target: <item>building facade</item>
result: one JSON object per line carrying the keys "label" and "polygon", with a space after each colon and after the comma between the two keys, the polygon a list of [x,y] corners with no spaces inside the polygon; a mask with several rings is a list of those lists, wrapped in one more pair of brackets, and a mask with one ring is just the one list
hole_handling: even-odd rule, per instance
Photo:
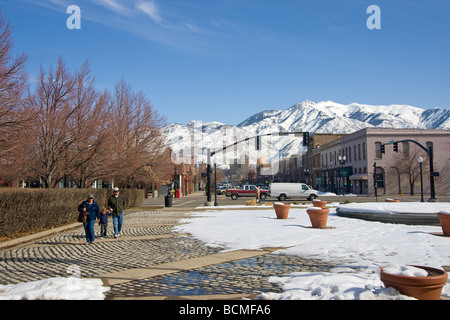
{"label": "building facade", "polygon": [[[314,144],[314,134],[303,161],[304,169],[309,171],[310,184],[319,190],[338,193],[375,194],[375,176],[378,194],[420,194],[420,168],[419,157],[423,159],[422,166],[423,188],[425,193],[430,193],[430,175],[428,154],[414,142],[418,143],[427,149],[432,147],[433,151],[434,172],[438,172],[438,176],[433,177],[436,187],[436,193],[450,193],[450,130],[399,129],[379,128],[366,128],[351,134],[340,136],[329,136],[330,141],[324,144]],[[392,142],[398,142],[398,152],[394,152]]]}

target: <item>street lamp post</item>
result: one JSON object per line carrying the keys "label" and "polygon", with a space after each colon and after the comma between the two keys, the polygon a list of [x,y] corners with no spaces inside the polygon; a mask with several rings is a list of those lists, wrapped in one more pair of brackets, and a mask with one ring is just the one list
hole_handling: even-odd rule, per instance
{"label": "street lamp post", "polygon": [[429,158],[430,182],[430,192],[431,196],[428,202],[436,202],[438,201],[436,197],[436,191],[435,178],[439,176],[439,172],[434,172],[434,163],[433,146],[431,145],[427,148],[416,141],[409,139],[398,141],[394,142],[392,139],[391,144],[395,145],[394,146],[394,152],[398,152],[398,143],[403,142],[411,142],[417,145],[427,153]]}
{"label": "street lamp post", "polygon": [[215,178],[215,186],[214,190],[215,196],[214,206],[218,206],[217,195],[217,165],[215,162],[214,166]]}
{"label": "street lamp post", "polygon": [[420,156],[418,159],[419,164],[420,168],[420,174],[421,190],[421,202],[424,202],[423,184],[423,161],[424,161],[423,157]]}
{"label": "street lamp post", "polygon": [[344,196],[345,194],[345,190],[344,177],[343,168],[345,165],[347,159],[346,156],[339,156],[338,160],[341,167],[341,176],[342,190]]}
{"label": "street lamp post", "polygon": [[309,184],[309,173],[310,175],[309,169],[304,169],[305,180],[306,184]]}

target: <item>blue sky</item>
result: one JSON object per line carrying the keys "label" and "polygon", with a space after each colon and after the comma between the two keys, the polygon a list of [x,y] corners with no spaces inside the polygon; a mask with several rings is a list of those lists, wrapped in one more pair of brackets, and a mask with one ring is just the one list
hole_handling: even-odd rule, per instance
{"label": "blue sky", "polygon": [[[13,28],[15,51],[27,53],[29,59],[27,68],[31,78],[37,77],[41,66],[47,69],[61,56],[72,71],[79,68],[85,60],[89,61],[99,89],[112,89],[122,76],[136,90],[142,90],[159,112],[167,118],[167,122],[187,123],[191,120],[218,121],[232,125],[237,124],[254,114],[269,109],[285,109],[305,100],[318,101],[331,100],[342,104],[357,103],[381,105],[407,104],[423,108],[450,108],[450,0],[306,0],[189,0],[0,0],[0,9]],[[81,30],[70,30],[65,26],[69,16],[66,12],[68,5],[78,5],[81,10]],[[365,23],[371,15],[365,11],[372,4],[381,8],[381,30],[369,30]]]}

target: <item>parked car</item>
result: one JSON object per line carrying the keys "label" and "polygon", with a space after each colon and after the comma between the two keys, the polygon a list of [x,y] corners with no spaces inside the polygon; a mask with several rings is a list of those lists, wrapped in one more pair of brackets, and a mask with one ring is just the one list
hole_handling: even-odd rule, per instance
{"label": "parked car", "polygon": [[226,189],[227,191],[226,187],[221,187],[217,189],[217,195],[225,195],[226,193]]}
{"label": "parked car", "polygon": [[[257,187],[253,185],[246,185],[241,189],[227,189],[226,194],[227,197],[231,197],[232,200],[236,200],[240,197],[255,197],[256,199]],[[260,189],[260,199],[262,200],[266,199],[266,198],[268,194],[268,190],[266,190]]]}
{"label": "parked car", "polygon": [[312,201],[318,197],[318,191],[313,189],[309,186],[303,183],[271,183],[269,187],[269,197],[277,197],[281,202],[287,199],[296,198],[305,198]]}

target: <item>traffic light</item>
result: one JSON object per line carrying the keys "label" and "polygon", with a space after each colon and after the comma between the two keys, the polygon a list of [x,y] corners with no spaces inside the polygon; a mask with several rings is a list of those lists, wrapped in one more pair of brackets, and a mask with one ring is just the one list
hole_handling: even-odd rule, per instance
{"label": "traffic light", "polygon": [[393,148],[394,152],[398,153],[398,142],[394,142],[393,144]]}
{"label": "traffic light", "polygon": [[303,135],[303,146],[309,146],[310,135],[309,132],[304,132]]}
{"label": "traffic light", "polygon": [[383,144],[381,144],[381,154],[385,154],[385,145]]}

